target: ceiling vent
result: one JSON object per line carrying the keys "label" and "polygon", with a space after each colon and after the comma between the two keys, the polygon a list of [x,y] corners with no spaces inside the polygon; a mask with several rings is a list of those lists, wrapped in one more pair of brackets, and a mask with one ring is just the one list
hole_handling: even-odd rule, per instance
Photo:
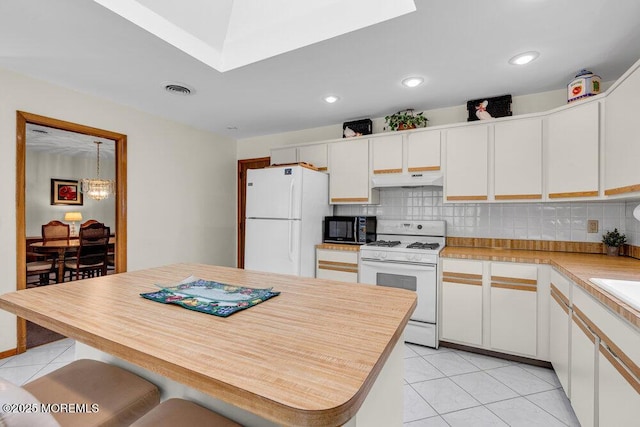
{"label": "ceiling vent", "polygon": [[186,96],[191,94],[193,90],[181,84],[171,83],[165,85],[165,89],[166,91],[174,94]]}

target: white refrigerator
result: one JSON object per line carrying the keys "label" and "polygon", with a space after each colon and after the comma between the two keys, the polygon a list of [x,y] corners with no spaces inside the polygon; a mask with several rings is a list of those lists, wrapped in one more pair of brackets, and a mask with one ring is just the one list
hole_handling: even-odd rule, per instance
{"label": "white refrigerator", "polygon": [[322,242],[324,217],[331,214],[332,209],[328,203],[328,175],[305,167],[296,165],[258,169],[251,169],[247,171],[244,269],[311,277],[315,277],[315,245]]}

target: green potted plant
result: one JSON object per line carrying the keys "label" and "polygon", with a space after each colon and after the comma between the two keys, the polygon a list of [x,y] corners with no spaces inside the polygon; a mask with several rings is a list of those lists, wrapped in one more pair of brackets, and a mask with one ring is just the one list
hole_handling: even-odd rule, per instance
{"label": "green potted plant", "polygon": [[428,119],[424,116],[422,112],[415,114],[413,109],[408,109],[406,110],[400,111],[391,115],[385,116],[385,120],[390,130],[400,130],[413,129],[419,127],[426,127]]}
{"label": "green potted plant", "polygon": [[606,232],[603,236],[602,241],[607,247],[607,254],[613,256],[619,255],[620,247],[625,244],[626,240],[626,236],[618,232],[617,228],[613,228],[615,230]]}

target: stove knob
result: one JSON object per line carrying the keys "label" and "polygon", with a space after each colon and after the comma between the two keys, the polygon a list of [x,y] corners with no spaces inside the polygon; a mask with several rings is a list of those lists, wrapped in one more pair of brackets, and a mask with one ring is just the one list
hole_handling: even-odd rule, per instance
{"label": "stove knob", "polygon": [[381,255],[381,259],[386,259],[388,255],[386,252],[382,252]]}
{"label": "stove knob", "polygon": [[417,254],[414,256],[414,260],[416,261],[420,261],[422,258],[421,254]]}
{"label": "stove knob", "polygon": [[417,224],[417,229],[421,230],[423,227],[420,223],[418,226]]}
{"label": "stove knob", "polygon": [[412,254],[407,253],[406,255],[406,259],[409,261],[413,260],[412,259]]}
{"label": "stove knob", "polygon": [[374,252],[373,255],[373,257],[379,259],[380,257],[380,252]]}

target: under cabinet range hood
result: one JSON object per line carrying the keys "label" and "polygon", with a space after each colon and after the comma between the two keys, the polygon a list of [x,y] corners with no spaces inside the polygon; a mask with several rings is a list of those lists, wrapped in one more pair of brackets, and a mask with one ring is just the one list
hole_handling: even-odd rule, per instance
{"label": "under cabinet range hood", "polygon": [[443,174],[439,171],[425,171],[423,172],[412,172],[396,174],[376,174],[371,178],[372,188],[389,187],[408,187],[431,186],[443,187]]}

